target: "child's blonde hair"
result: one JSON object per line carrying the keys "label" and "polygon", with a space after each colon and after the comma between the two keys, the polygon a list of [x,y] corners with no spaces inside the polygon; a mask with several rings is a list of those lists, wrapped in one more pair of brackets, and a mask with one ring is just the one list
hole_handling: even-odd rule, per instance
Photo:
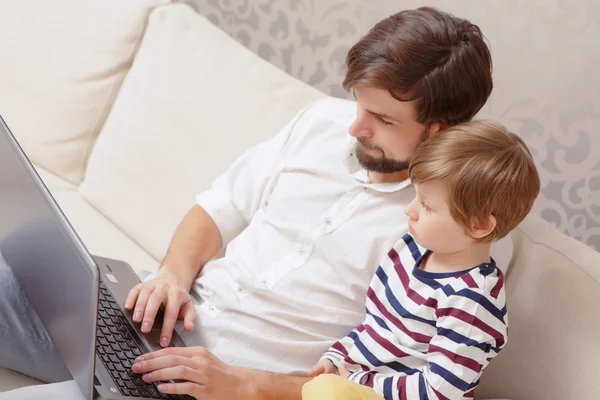
{"label": "child's blonde hair", "polygon": [[504,237],[520,223],[530,211],[540,190],[540,179],[531,154],[522,139],[499,124],[486,121],[473,121],[454,126],[433,136],[420,145],[412,159],[409,169],[409,177],[414,185],[430,181],[438,181],[447,184],[449,191],[448,205],[451,214],[455,221],[463,226],[469,235],[474,223],[485,224],[491,214],[496,220],[496,227],[491,233],[481,240],[490,241]]}

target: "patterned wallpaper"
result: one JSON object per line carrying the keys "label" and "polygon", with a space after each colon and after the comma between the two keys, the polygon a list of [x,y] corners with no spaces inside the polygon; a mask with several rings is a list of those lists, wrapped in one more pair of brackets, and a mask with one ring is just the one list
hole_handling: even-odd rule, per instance
{"label": "patterned wallpaper", "polygon": [[346,97],[340,85],[344,74],[344,60],[347,50],[376,22],[402,9],[430,5],[469,19],[480,27],[490,44],[494,61],[494,93],[478,117],[497,119],[522,136],[531,148],[542,176],[543,190],[533,210],[566,233],[600,250],[600,75],[597,71],[600,64],[600,0],[516,0],[494,1],[462,0],[432,0],[427,2],[408,0],[183,0],[248,48],[292,75],[333,96]]}

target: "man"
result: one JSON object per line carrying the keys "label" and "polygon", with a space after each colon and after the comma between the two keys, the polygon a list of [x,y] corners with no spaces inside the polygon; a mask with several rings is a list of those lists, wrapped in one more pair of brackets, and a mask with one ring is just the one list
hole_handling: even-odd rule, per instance
{"label": "man", "polygon": [[[159,387],[165,393],[186,393],[202,399],[298,399],[309,369],[327,348],[363,320],[366,289],[379,261],[408,228],[404,207],[415,195],[406,174],[410,159],[417,146],[446,127],[471,119],[484,105],[492,89],[491,57],[478,26],[428,7],[400,12],[380,22],[348,52],[344,88],[353,91],[357,103],[336,99],[319,100],[298,114],[275,138],[246,152],[208,191],[199,195],[196,204],[178,226],[158,274],[132,290],[126,303],[144,330],[148,330],[161,303],[166,311],[161,343],[168,344],[177,319],[183,319],[182,337],[190,348],[168,349],[147,355],[132,367],[147,380],[183,379],[187,381]],[[56,381],[66,378],[63,367],[53,372],[21,369],[28,374]],[[72,382],[42,389],[44,394],[74,391]],[[54,362],[59,358],[51,349],[39,350],[38,358]],[[24,389],[12,395],[35,398],[34,389]],[[225,246],[225,257],[210,261]],[[34,323],[20,321],[21,326]]]}

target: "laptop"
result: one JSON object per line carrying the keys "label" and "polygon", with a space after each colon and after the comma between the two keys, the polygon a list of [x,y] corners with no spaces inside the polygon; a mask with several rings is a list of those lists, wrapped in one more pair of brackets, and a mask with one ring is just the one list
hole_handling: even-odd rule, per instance
{"label": "laptop", "polygon": [[[150,334],[142,334],[138,324],[133,323],[132,314],[124,309],[125,300],[131,288],[141,281],[127,263],[107,258],[91,256],[37,173],[1,116],[0,118],[0,256],[8,264],[53,341],[66,366],[86,399],[129,399],[133,398],[156,399],[183,399],[192,397],[159,393],[155,384],[148,384],[130,370],[133,360],[141,354],[160,349],[159,340],[163,315],[158,316]],[[170,346],[185,346],[175,331]]]}

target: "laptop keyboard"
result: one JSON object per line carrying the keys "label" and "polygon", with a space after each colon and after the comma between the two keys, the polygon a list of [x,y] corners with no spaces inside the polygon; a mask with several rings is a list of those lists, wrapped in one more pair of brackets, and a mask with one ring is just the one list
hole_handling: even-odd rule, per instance
{"label": "laptop keyboard", "polygon": [[133,373],[131,367],[135,359],[142,354],[134,338],[138,335],[127,319],[122,310],[104,283],[101,280],[100,285],[98,311],[97,328],[96,351],[109,371],[123,396],[156,398],[157,399],[187,399],[191,397],[160,393],[156,386],[161,382],[149,383],[142,380],[141,375]]}

